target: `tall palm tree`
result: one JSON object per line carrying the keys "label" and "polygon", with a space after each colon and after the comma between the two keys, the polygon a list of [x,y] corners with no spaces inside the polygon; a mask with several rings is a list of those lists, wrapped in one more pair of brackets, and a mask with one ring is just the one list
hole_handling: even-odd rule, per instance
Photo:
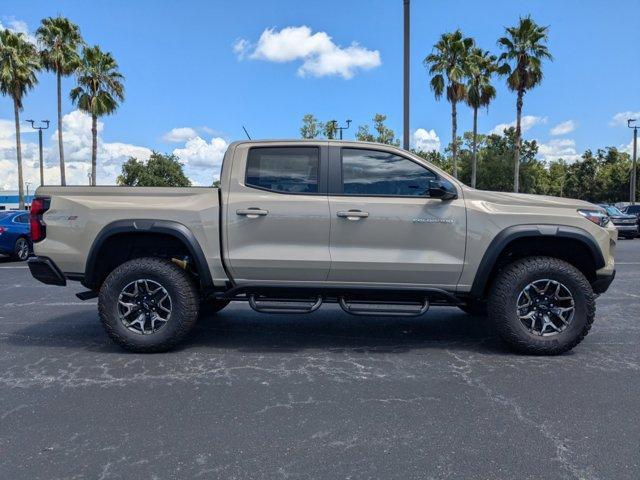
{"label": "tall palm tree", "polygon": [[37,49],[32,43],[28,42],[22,33],[15,33],[5,29],[0,31],[0,93],[11,97],[13,101],[16,136],[16,146],[18,173],[19,208],[23,210],[25,206],[24,195],[20,127],[20,111],[23,107],[22,100],[27,91],[34,87],[38,83],[36,73],[41,67]]}
{"label": "tall palm tree", "polygon": [[503,75],[507,75],[507,84],[509,89],[517,93],[516,112],[516,131],[514,169],[514,191],[519,192],[519,172],[521,141],[521,121],[524,93],[540,84],[543,78],[542,66],[542,60],[547,59],[552,60],[552,56],[549,51],[546,44],[548,37],[548,27],[538,25],[530,16],[519,18],[519,25],[505,28],[506,35],[498,40],[498,44],[504,51],[499,58],[499,67],[498,72]]}
{"label": "tall palm tree", "polygon": [[466,88],[464,81],[467,69],[467,56],[474,43],[473,39],[464,37],[460,29],[452,33],[444,33],[433,48],[433,52],[426,57],[423,62],[432,77],[430,83],[431,88],[434,92],[436,99],[440,99],[446,89],[446,97],[451,105],[452,129],[452,151],[453,175],[457,178],[457,103],[466,99]]}
{"label": "tall palm tree", "polygon": [[56,17],[49,17],[42,20],[41,25],[36,32],[37,38],[42,48],[41,53],[43,66],[56,74],[57,84],[57,101],[59,155],[61,184],[66,186],[62,124],[62,101],[61,82],[62,76],[67,76],[73,73],[80,63],[78,48],[84,43],[80,33],[79,27],[66,18],[60,16]]}
{"label": "tall palm tree", "polygon": [[468,68],[467,91],[466,103],[473,109],[473,133],[471,185],[474,189],[476,186],[477,170],[477,116],[478,110],[482,107],[488,107],[490,103],[496,96],[496,89],[491,83],[492,74],[496,71],[496,57],[485,51],[479,48],[473,48],[470,53],[468,59]]}
{"label": "tall palm tree", "polygon": [[98,45],[91,47],[85,47],[77,73],[77,82],[78,86],[71,90],[70,97],[80,110],[90,114],[92,119],[92,168],[91,185],[96,186],[97,148],[97,119],[102,116],[112,114],[117,109],[119,102],[124,101],[124,93],[123,76],[118,70],[118,65],[110,52],[103,52]]}

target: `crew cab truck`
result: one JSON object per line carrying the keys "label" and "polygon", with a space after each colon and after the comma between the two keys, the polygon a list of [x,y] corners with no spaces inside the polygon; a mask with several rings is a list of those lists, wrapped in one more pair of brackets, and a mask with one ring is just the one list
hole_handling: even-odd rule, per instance
{"label": "crew cab truck", "polygon": [[27,262],[34,277],[47,284],[66,285],[67,281],[78,281],[89,290],[77,295],[83,299],[98,297],[99,317],[110,337],[126,349],[142,352],[168,351],[189,333],[201,311],[216,312],[232,301],[246,301],[255,311],[276,314],[313,312],[326,302],[336,302],[349,314],[397,316],[423,315],[431,305],[458,307],[472,314],[486,314],[507,344],[520,351],[538,354],[558,354],[573,348],[586,336],[594,320],[596,296],[606,290],[614,278],[614,251],[618,235],[603,209],[587,202],[542,196],[482,191],[469,188],[424,159],[392,146],[363,142],[309,141],[244,141],[231,143],[223,159],[219,188],[39,187],[31,209],[31,231],[35,255]]}

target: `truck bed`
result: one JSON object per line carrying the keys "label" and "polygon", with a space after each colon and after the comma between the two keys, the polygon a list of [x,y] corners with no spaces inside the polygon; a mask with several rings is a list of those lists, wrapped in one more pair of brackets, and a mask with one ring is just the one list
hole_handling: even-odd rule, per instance
{"label": "truck bed", "polygon": [[220,224],[219,189],[212,187],[198,187],[176,188],[165,187],[71,186],[64,187],[46,186],[37,189],[36,195],[52,198],[50,208],[44,215],[48,237],[33,246],[36,256],[44,252],[55,257],[58,267],[66,274],[84,275],[88,255],[98,235],[105,229],[113,226],[115,222],[137,220],[136,227],[142,230],[148,229],[156,221],[170,221],[184,225],[195,237],[202,250],[215,284],[223,285],[226,279],[220,256]]}

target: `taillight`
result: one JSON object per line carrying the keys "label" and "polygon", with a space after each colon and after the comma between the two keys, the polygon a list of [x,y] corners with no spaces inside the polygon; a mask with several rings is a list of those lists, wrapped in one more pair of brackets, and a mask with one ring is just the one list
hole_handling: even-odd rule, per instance
{"label": "taillight", "polygon": [[2,227],[0,227],[0,235],[6,231],[6,228]]}
{"label": "taillight", "polygon": [[46,226],[43,220],[43,214],[49,209],[50,199],[43,197],[37,197],[32,200],[30,211],[30,230],[32,242],[38,242],[42,240],[46,237]]}

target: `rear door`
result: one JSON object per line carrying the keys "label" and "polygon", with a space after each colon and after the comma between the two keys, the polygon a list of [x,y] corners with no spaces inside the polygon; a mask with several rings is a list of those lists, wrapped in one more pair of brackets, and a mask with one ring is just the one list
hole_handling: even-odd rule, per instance
{"label": "rear door", "polygon": [[233,279],[240,283],[267,281],[300,282],[326,282],[330,267],[329,238],[330,221],[327,191],[327,142],[303,144],[297,142],[289,145],[241,145],[236,148],[229,182],[226,209],[226,247],[228,263]]}
{"label": "rear door", "polygon": [[466,222],[465,206],[461,190],[457,187],[459,198],[445,201],[428,197],[427,190],[431,181],[439,179],[438,175],[414,159],[403,156],[396,150],[366,148],[330,147],[330,167],[332,174],[330,186],[331,233],[330,248],[332,264],[329,280],[333,282],[349,282],[379,284],[426,285],[455,288],[462,270],[465,252]]}

